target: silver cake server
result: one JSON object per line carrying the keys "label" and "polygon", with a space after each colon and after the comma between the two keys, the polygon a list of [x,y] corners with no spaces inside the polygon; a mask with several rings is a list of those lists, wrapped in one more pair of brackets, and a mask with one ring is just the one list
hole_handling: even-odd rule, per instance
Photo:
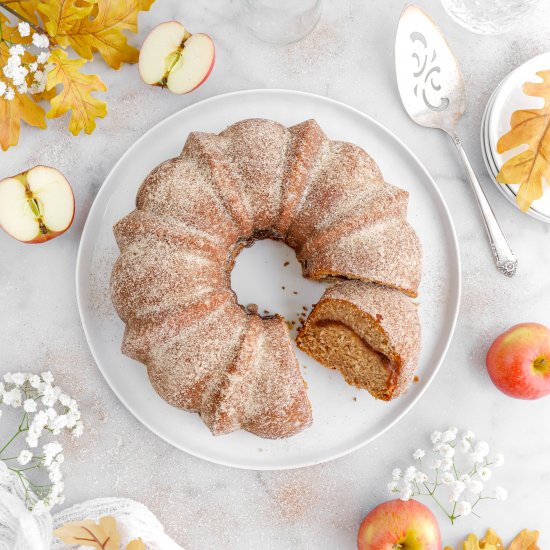
{"label": "silver cake server", "polygon": [[395,58],[398,88],[404,107],[413,121],[424,126],[443,130],[451,137],[458,151],[467,173],[482,214],[497,268],[504,274],[511,277],[515,274],[518,263],[499,225],[466,155],[456,131],[457,122],[465,110],[465,87],[460,68],[445,39],[432,19],[417,6],[409,4],[402,13],[397,30],[395,49]]}

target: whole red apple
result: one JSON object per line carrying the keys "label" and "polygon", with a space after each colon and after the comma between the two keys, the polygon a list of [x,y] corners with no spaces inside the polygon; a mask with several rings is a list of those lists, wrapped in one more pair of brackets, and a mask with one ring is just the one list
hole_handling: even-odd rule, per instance
{"label": "whole red apple", "polygon": [[543,325],[536,323],[522,323],[512,327],[498,337],[489,348],[486,359],[487,370],[495,386],[511,397],[522,399],[537,399],[550,394],[550,330]]}
{"label": "whole red apple", "polygon": [[398,548],[404,550],[442,550],[441,537],[437,521],[429,508],[415,500],[404,501],[400,500],[391,500],[381,504],[374,509],[366,516],[361,524],[358,534],[358,550],[393,550]]}

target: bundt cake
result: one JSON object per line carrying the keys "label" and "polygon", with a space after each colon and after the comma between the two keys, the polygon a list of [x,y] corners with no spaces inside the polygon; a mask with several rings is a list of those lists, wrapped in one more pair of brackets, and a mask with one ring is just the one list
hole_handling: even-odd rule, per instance
{"label": "bundt cake", "polygon": [[[385,182],[375,162],[364,150],[352,144],[328,140],[317,123],[311,119],[290,128],[265,119],[249,119],[234,124],[219,134],[191,132],[179,157],[165,161],[148,175],[138,191],[135,210],[114,225],[114,233],[121,253],[114,266],[111,279],[112,302],[126,326],[122,347],[123,353],[145,364],[153,387],[170,404],[199,414],[214,434],[223,434],[242,428],[265,438],[288,437],[308,427],[312,421],[311,408],[284,320],[278,315],[262,318],[240,307],[230,286],[230,273],[239,250],[259,239],[269,238],[283,241],[295,249],[306,278],[341,281],[339,293],[350,287],[349,301],[368,317],[386,296],[405,310],[406,295],[416,297],[421,271],[421,250],[418,238],[406,219],[408,193]],[[372,392],[389,398],[405,387],[413,361],[399,363],[399,357],[409,357],[400,347],[402,336],[390,337],[395,325],[379,322],[390,338],[384,367],[397,375],[388,377],[388,390]],[[307,329],[302,336],[302,348],[316,356]],[[341,370],[349,380],[360,380],[351,364]],[[359,299],[362,292],[373,297]],[[418,338],[417,332],[411,332],[410,339]],[[369,336],[366,343],[376,349]]]}
{"label": "bundt cake", "polygon": [[327,367],[339,370],[349,384],[368,391],[376,398],[387,401],[401,394],[408,388],[413,377],[420,349],[420,326],[416,304],[396,289],[359,281],[345,281],[327,289],[299,332],[296,342],[299,348]]}

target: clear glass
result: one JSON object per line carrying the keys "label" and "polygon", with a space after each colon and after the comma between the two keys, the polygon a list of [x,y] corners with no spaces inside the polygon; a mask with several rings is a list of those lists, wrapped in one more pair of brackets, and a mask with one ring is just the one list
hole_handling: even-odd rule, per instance
{"label": "clear glass", "polygon": [[481,34],[500,34],[510,30],[519,23],[520,18],[526,16],[535,7],[539,0],[441,0],[444,7],[452,18],[460,24],[469,30]]}
{"label": "clear glass", "polygon": [[321,14],[323,0],[245,0],[246,18],[249,27],[258,38],[264,41],[276,44],[288,44],[302,39],[314,29],[318,22]]}

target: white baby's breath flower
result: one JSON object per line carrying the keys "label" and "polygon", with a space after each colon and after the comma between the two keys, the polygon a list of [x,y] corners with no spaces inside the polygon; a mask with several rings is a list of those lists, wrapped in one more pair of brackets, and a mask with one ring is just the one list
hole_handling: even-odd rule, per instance
{"label": "white baby's breath flower", "polygon": [[49,46],[49,41],[48,37],[44,34],[38,33],[34,33],[32,37],[32,42],[36,47],[41,48],[48,48]]}
{"label": "white baby's breath flower", "polygon": [[425,455],[425,451],[422,449],[417,449],[413,454],[413,458],[416,460],[418,460],[424,457]]}
{"label": "white baby's breath flower", "polygon": [[440,442],[441,441],[442,433],[443,432],[437,431],[432,432],[432,433],[430,437],[432,444],[434,444],[434,445]]}
{"label": "white baby's breath flower", "polygon": [[450,472],[443,472],[443,474],[441,476],[441,481],[444,485],[448,485],[452,483],[455,479],[454,475]]}
{"label": "white baby's breath flower", "polygon": [[493,461],[492,462],[495,467],[501,467],[504,463],[504,455],[500,453],[497,453],[494,457]]}
{"label": "white baby's breath flower", "polygon": [[467,486],[468,490],[472,493],[478,495],[483,491],[484,486],[482,482],[476,479],[471,479]]}
{"label": "white baby's breath flower", "polygon": [[48,53],[50,52],[44,51],[46,52],[41,52],[37,57],[37,63],[41,65],[44,65],[48,60],[50,54]]}
{"label": "white baby's breath flower", "polygon": [[30,25],[26,22],[20,22],[18,25],[18,30],[21,37],[26,37],[30,35]]}
{"label": "white baby's breath flower", "polygon": [[396,481],[392,481],[388,483],[387,488],[389,493],[392,493],[397,491],[398,489],[398,482]]}
{"label": "white baby's breath flower", "polygon": [[480,441],[475,444],[474,448],[474,452],[479,456],[483,458],[487,457],[489,453],[489,446],[487,442],[483,441]]}
{"label": "white baby's breath flower", "polygon": [[486,482],[487,481],[491,479],[492,474],[491,470],[487,467],[482,467],[478,469],[478,474],[482,481]]}
{"label": "white baby's breath flower", "polygon": [[409,501],[412,496],[412,492],[413,494],[412,488],[408,485],[403,488],[400,494],[400,500],[405,501]]}
{"label": "white baby's breath flower", "polygon": [[442,463],[441,459],[431,459],[428,466],[430,470],[436,470],[440,468],[442,464]]}
{"label": "white baby's breath flower", "polygon": [[495,492],[494,493],[496,500],[503,501],[507,500],[508,495],[507,490],[502,487],[499,486],[495,488]]}
{"label": "white baby's breath flower", "polygon": [[464,438],[462,439],[461,439],[457,445],[457,448],[464,453],[468,452],[471,448],[471,443],[468,439]]}
{"label": "white baby's breath flower", "polygon": [[460,496],[465,491],[466,487],[464,483],[462,481],[458,480],[454,480],[449,486],[453,497],[453,501],[458,501]]}
{"label": "white baby's breath flower", "polygon": [[20,452],[20,453],[17,458],[17,462],[21,465],[25,465],[29,463],[33,457],[33,453],[26,449],[25,449]]}
{"label": "white baby's breath flower", "polygon": [[453,447],[446,443],[444,443],[439,449],[439,453],[442,457],[446,458],[450,458],[454,457],[455,453],[455,451]]}
{"label": "white baby's breath flower", "polygon": [[27,93],[29,88],[28,87],[27,83],[24,81],[18,86],[17,87],[17,91],[19,94],[23,94]]}
{"label": "white baby's breath flower", "polygon": [[452,469],[454,463],[452,459],[450,458],[445,458],[441,460],[441,470],[444,472],[446,472]]}
{"label": "white baby's breath flower", "polygon": [[464,474],[459,477],[459,480],[465,484],[467,487],[471,480],[471,479],[470,475],[466,474]]}
{"label": "white baby's breath flower", "polygon": [[464,439],[466,439],[470,441],[471,443],[475,438],[475,433],[472,431],[470,430],[466,430],[468,431],[463,432],[462,437]]}
{"label": "white baby's breath flower", "polygon": [[36,448],[38,445],[38,438],[36,435],[32,434],[29,433],[26,438],[26,442],[29,448]]}
{"label": "white baby's breath flower", "polygon": [[10,372],[7,373],[3,375],[4,382],[8,384],[13,383],[13,374]]}
{"label": "white baby's breath flower", "polygon": [[51,371],[45,371],[41,373],[41,377],[43,381],[47,384],[51,385],[53,383],[54,379],[54,377]]}
{"label": "white baby's breath flower", "polygon": [[417,471],[415,466],[409,466],[405,471],[403,478],[405,482],[409,482],[413,480],[414,480],[416,472]]}
{"label": "white baby's breath flower", "polygon": [[14,388],[9,391],[4,393],[3,399],[3,403],[7,405],[11,405],[13,408],[17,408],[21,407],[22,403],[22,396],[21,392],[18,388]]}
{"label": "white baby's breath flower", "polygon": [[35,400],[33,399],[26,399],[23,403],[23,407],[26,413],[32,413],[36,412],[37,408],[37,404]]}
{"label": "white baby's breath flower", "polygon": [[415,481],[419,483],[425,483],[428,479],[428,478],[427,474],[423,473],[424,472],[417,471],[415,475]]}
{"label": "white baby's breath flower", "polygon": [[14,44],[9,48],[9,52],[10,56],[21,56],[25,54],[25,50],[22,45],[18,44]]}
{"label": "white baby's breath flower", "polygon": [[39,376],[35,374],[31,374],[28,378],[29,383],[33,389],[38,389],[41,382]]}
{"label": "white baby's breath flower", "polygon": [[472,510],[472,506],[470,502],[466,501],[462,501],[458,502],[456,508],[456,513],[461,516],[467,516],[471,514]]}
{"label": "white baby's breath flower", "polygon": [[450,429],[443,432],[442,437],[442,442],[445,443],[451,442],[455,440],[456,438],[457,433],[454,429]]}

